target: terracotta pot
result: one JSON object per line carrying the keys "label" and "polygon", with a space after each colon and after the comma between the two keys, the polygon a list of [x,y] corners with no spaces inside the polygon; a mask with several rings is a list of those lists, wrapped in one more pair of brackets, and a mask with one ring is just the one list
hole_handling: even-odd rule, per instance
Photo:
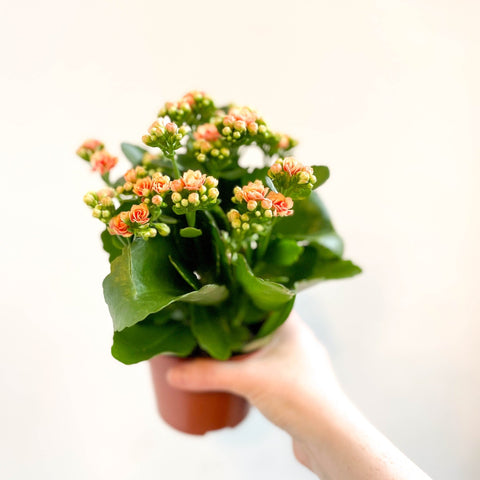
{"label": "terracotta pot", "polygon": [[166,423],[178,430],[185,433],[197,435],[202,435],[210,431],[221,429],[227,427],[235,427],[247,416],[249,409],[249,403],[242,397],[224,392],[188,392],[173,387],[166,381],[166,373],[172,367],[187,360],[181,358],[165,355],[158,355],[149,360],[156,397],[158,410]]}

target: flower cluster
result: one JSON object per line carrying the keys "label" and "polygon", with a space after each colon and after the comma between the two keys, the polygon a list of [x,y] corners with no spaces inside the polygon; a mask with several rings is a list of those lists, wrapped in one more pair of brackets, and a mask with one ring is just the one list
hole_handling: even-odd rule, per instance
{"label": "flower cluster", "polygon": [[112,216],[115,210],[113,199],[115,193],[113,189],[109,187],[106,187],[101,189],[96,192],[89,192],[85,195],[83,199],[85,204],[92,208],[92,215],[96,218],[100,219],[103,223],[108,223]]}
{"label": "flower cluster", "polygon": [[195,140],[193,143],[194,150],[194,154],[197,160],[202,163],[208,160],[216,163],[218,168],[221,163],[226,164],[228,161],[230,154],[230,150],[226,145],[222,138],[222,136],[218,130],[216,125],[212,123],[207,123],[199,126],[193,135]]}
{"label": "flower cluster", "polygon": [[118,162],[118,158],[111,155],[104,148],[104,144],[98,140],[93,139],[89,139],[82,144],[77,150],[77,155],[90,163],[93,171],[97,171],[102,175],[107,174]]}
{"label": "flower cluster", "polygon": [[273,217],[281,217],[293,215],[293,201],[290,197],[286,197],[281,193],[270,191],[260,180],[256,180],[242,187],[236,186],[233,193],[232,202],[238,205],[238,209],[232,209],[227,213],[227,217],[236,234],[244,234],[251,229],[256,233],[264,230],[264,224],[270,222]]}
{"label": "flower cluster", "polygon": [[187,128],[183,126],[179,128],[174,122],[167,122],[163,119],[159,120],[154,122],[150,127],[147,134],[142,137],[144,143],[149,146],[162,148],[161,149],[167,157],[171,157],[177,149],[178,150],[181,146],[181,141],[187,132]]}
{"label": "flower cluster", "polygon": [[104,144],[98,140],[94,139],[88,139],[78,148],[76,152],[78,156],[87,161],[90,161],[92,154],[100,150],[104,150]]}
{"label": "flower cluster", "polygon": [[164,223],[154,223],[149,207],[146,203],[134,204],[129,211],[122,211],[110,220],[108,226],[108,230],[110,234],[127,238],[133,235],[139,236],[145,240],[156,236],[158,231],[163,237],[170,233],[170,228]]}
{"label": "flower cluster", "polygon": [[312,190],[317,180],[314,174],[312,167],[304,165],[298,161],[294,157],[278,158],[268,171],[268,176],[272,179],[274,184],[277,189],[292,195],[296,198],[304,198]]}
{"label": "flower cluster", "polygon": [[189,125],[208,122],[215,111],[215,106],[213,101],[205,92],[199,91],[191,91],[186,94],[178,101],[165,103],[164,107],[159,111],[158,116],[161,117],[167,116],[173,121],[180,125],[184,123],[191,124]]}
{"label": "flower cluster", "polygon": [[221,116],[216,119],[216,124],[218,129],[226,141],[230,143],[237,143],[242,141],[245,143],[250,143],[257,139],[261,143],[271,135],[263,119],[259,116],[257,112],[249,107],[231,107],[226,115]]}
{"label": "flower cluster", "polygon": [[199,170],[189,170],[185,172],[181,178],[173,180],[170,186],[172,192],[171,197],[173,204],[172,210],[178,215],[183,214],[201,209],[206,209],[218,202],[219,191],[217,188],[218,184],[218,180],[211,176],[204,174]]}

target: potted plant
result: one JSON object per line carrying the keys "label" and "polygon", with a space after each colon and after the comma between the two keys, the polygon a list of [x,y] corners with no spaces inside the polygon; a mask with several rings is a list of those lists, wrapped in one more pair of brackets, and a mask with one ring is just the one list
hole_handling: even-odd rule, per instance
{"label": "potted plant", "polygon": [[[329,178],[327,166],[305,166],[291,155],[296,142],[290,136],[274,132],[252,108],[231,106],[219,107],[204,92],[189,92],[177,102],[166,103],[142,140],[146,147],[122,143],[121,148],[132,167],[122,176],[113,180],[110,173],[117,161],[98,140],[88,140],[76,151],[106,182],[105,188],[87,193],[84,198],[93,215],[106,225],[100,239],[112,265],[110,273],[102,284],[114,327],[112,355],[125,365],[150,360],[160,413],[169,424],[182,431],[198,434],[239,423],[249,410],[246,401],[223,392],[189,393],[174,389],[167,384],[164,374],[170,365],[185,358],[207,356],[223,361],[261,347],[290,314],[298,291],[319,281],[354,276],[362,270],[342,257],[343,245],[319,197],[311,193]],[[252,170],[238,163],[248,148],[261,149],[266,166]]]}

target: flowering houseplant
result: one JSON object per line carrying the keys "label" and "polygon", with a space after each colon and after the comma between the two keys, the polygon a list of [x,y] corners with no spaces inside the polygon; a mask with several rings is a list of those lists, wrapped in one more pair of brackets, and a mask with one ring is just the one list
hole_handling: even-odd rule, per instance
{"label": "flowering houseplant", "polygon": [[[322,280],[349,277],[361,272],[360,268],[342,257],[343,246],[318,196],[311,193],[328,179],[329,171],[326,166],[304,166],[291,155],[296,143],[290,136],[273,132],[258,113],[247,107],[217,107],[212,99],[203,92],[189,92],[177,102],[166,103],[142,140],[149,149],[124,143],[121,149],[133,166],[122,177],[112,180],[110,172],[117,162],[100,141],[88,140],[76,152],[100,174],[107,185],[103,189],[85,194],[84,201],[92,210],[93,215],[106,225],[101,238],[111,264],[111,271],[103,283],[104,294],[114,323],[112,355],[125,364],[136,363],[166,352],[182,357],[207,355],[222,360],[253,348],[280,326],[292,309],[296,294],[303,287]],[[263,150],[266,166],[249,171],[238,162],[248,147]]]}

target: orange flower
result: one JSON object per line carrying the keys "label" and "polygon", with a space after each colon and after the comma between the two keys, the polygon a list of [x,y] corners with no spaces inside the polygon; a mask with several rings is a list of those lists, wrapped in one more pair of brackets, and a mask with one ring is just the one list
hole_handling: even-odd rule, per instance
{"label": "orange flower", "polygon": [[149,219],[149,210],[146,204],[143,203],[138,205],[133,205],[129,213],[129,218],[132,223],[144,224],[148,223]]}
{"label": "orange flower", "polygon": [[217,129],[216,125],[209,123],[199,126],[194,134],[195,139],[198,140],[214,141],[220,138],[220,134]]}
{"label": "orange flower", "polygon": [[194,170],[189,170],[184,173],[182,178],[184,186],[187,190],[198,190],[202,187],[205,182],[206,178],[206,174],[202,174],[201,170],[192,171]]}
{"label": "orange flower", "polygon": [[282,134],[281,133],[280,139],[278,143],[278,148],[283,149],[287,149],[290,145],[290,139],[288,135]]}
{"label": "orange flower", "polygon": [[141,179],[138,179],[135,184],[133,188],[134,193],[135,193],[140,196],[147,196],[151,192],[153,183],[151,177],[148,176]]}
{"label": "orange flower", "polygon": [[267,196],[268,199],[271,200],[274,211],[274,216],[289,216],[294,213],[292,209],[293,205],[293,201],[290,197],[286,197],[280,193],[270,192]]}
{"label": "orange flower", "polygon": [[241,197],[247,202],[253,200],[257,201],[261,201],[265,198],[267,194],[269,189],[264,186],[260,180],[255,180],[255,182],[250,182],[246,185],[242,187]]}
{"label": "orange flower", "polygon": [[104,150],[97,151],[91,156],[90,161],[93,171],[98,171],[102,175],[108,172],[117,164],[118,160],[116,157],[114,157]]}
{"label": "orange flower", "polygon": [[288,174],[292,176],[295,175],[301,171],[305,168],[304,165],[299,162],[293,157],[286,157],[283,162],[283,168]]}
{"label": "orange flower", "polygon": [[255,121],[259,118],[257,113],[249,107],[243,106],[245,107],[233,107],[229,109],[228,115],[234,117],[235,120],[240,120],[244,121],[247,125]]}
{"label": "orange flower", "polygon": [[133,183],[135,183],[137,179],[136,171],[133,167],[132,169],[130,169],[124,174],[124,178],[126,182]]}
{"label": "orange flower", "polygon": [[183,180],[183,178],[179,178],[172,181],[171,182],[170,187],[173,192],[181,192],[185,186],[185,184]]}
{"label": "orange flower", "polygon": [[199,96],[204,97],[206,97],[206,93],[202,91],[192,91],[185,94],[178,103],[188,103],[191,107],[195,102],[195,97]]}
{"label": "orange flower", "polygon": [[103,148],[103,143],[98,140],[94,139],[88,139],[81,145],[79,149],[82,149],[94,151],[99,150]]}
{"label": "orange flower", "polygon": [[129,217],[128,212],[121,212],[120,214],[112,218],[109,223],[108,230],[111,235],[119,235],[124,237],[128,237],[132,236],[132,233],[128,231],[128,226],[124,221]]}
{"label": "orange flower", "polygon": [[152,187],[151,187],[155,192],[159,193],[163,193],[169,190],[170,188],[170,179],[167,175],[163,175],[159,172],[157,172],[153,175],[152,180]]}

